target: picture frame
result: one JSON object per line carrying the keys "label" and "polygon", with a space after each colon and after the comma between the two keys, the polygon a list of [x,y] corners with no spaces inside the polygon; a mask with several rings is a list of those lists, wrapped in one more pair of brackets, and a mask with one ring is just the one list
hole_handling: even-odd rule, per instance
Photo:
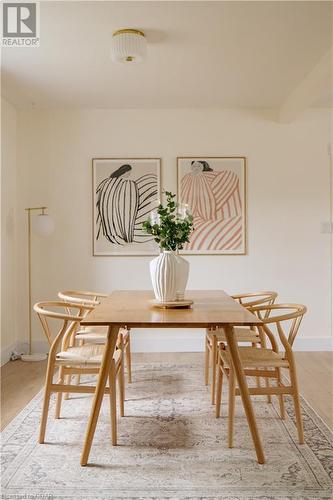
{"label": "picture frame", "polygon": [[177,184],[178,202],[187,205],[194,218],[194,230],[191,235],[190,240],[184,247],[183,254],[200,255],[204,254],[213,255],[245,255],[247,251],[247,213],[246,190],[246,156],[205,156],[189,157],[177,157]]}
{"label": "picture frame", "polygon": [[93,240],[93,256],[125,256],[158,255],[158,247],[151,236],[144,233],[141,228],[142,222],[147,219],[150,212],[156,208],[161,196],[161,158],[92,158],[92,198],[93,226],[92,230]]}

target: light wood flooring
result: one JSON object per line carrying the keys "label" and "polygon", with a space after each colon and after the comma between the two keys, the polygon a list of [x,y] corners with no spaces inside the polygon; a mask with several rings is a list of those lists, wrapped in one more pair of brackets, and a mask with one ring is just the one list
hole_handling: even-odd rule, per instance
{"label": "light wood flooring", "polygon": [[[298,376],[301,394],[333,431],[333,352],[300,352],[296,354]],[[43,386],[46,367],[46,361],[30,363],[18,361],[8,363],[1,368],[1,430],[21,411]],[[133,363],[142,362],[191,363],[203,362],[203,353],[133,353]]]}

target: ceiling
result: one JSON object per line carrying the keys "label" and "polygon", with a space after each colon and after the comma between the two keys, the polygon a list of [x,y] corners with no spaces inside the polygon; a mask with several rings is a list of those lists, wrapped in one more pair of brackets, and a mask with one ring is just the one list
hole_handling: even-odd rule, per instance
{"label": "ceiling", "polygon": [[[18,107],[99,108],[194,107],[278,107],[316,65],[322,56],[332,45],[332,2],[256,2],[220,1],[208,2],[176,2],[42,1],[40,15],[40,48],[2,48],[2,94]],[[148,43],[148,57],[144,63],[136,65],[117,65],[110,60],[110,42],[113,31],[125,27],[139,28],[146,32]],[[332,93],[328,84],[315,104],[323,106],[332,105]]]}

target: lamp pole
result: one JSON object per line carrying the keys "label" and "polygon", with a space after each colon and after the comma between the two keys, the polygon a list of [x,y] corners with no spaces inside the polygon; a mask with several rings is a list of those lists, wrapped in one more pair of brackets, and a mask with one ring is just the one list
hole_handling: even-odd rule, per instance
{"label": "lamp pole", "polygon": [[[29,316],[29,357],[32,356],[32,317],[31,313],[32,305],[32,294],[31,271],[31,211],[41,211],[41,215],[45,215],[45,210],[48,208],[44,206],[42,207],[31,207],[24,209],[27,211],[28,219],[28,296],[29,308],[28,312]],[[27,358],[28,361],[33,361],[34,359]],[[22,356],[23,361],[25,356]],[[42,358],[44,359],[47,357],[45,356]]]}

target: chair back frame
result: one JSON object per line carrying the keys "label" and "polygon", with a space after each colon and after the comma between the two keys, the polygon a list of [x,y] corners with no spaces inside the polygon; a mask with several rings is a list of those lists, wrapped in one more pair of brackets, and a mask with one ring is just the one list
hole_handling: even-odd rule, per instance
{"label": "chair back frame", "polygon": [[[265,334],[266,334],[270,341],[273,350],[278,353],[279,351],[278,344],[272,329],[267,325],[275,324],[280,341],[285,351],[286,358],[290,361],[293,360],[292,347],[300,326],[302,320],[307,310],[306,306],[299,304],[274,304],[251,307],[250,312],[256,314],[258,318],[262,320],[263,324],[258,326],[259,330]],[[282,314],[272,316],[272,311],[289,311]],[[290,322],[292,320],[288,333],[286,333],[286,322]],[[283,322],[285,325],[285,330],[283,327]]]}
{"label": "chair back frame", "polygon": [[[61,301],[45,301],[43,302],[39,302],[34,305],[34,311],[36,312],[39,319],[50,346],[50,355],[55,352],[59,345],[60,341],[62,341],[62,348],[63,350],[67,349],[70,339],[77,328],[88,312],[94,308],[93,306]],[[60,328],[58,333],[53,340],[49,321],[51,319],[62,320],[62,325]],[[50,309],[57,309],[59,308],[68,312],[56,312]],[[77,315],[69,313],[73,310],[77,310]]]}
{"label": "chair back frame", "polygon": [[67,290],[58,293],[58,297],[63,300],[67,302],[82,304],[86,304],[90,305],[95,306],[99,304],[101,298],[105,298],[109,296],[108,294],[97,292],[84,291],[72,290]]}
{"label": "chair back frame", "polygon": [[[238,301],[241,305],[247,309],[257,306],[266,305],[273,305],[279,293],[272,291],[260,291],[258,292],[253,292],[233,295],[232,298]],[[266,314],[269,315],[269,309]]]}

